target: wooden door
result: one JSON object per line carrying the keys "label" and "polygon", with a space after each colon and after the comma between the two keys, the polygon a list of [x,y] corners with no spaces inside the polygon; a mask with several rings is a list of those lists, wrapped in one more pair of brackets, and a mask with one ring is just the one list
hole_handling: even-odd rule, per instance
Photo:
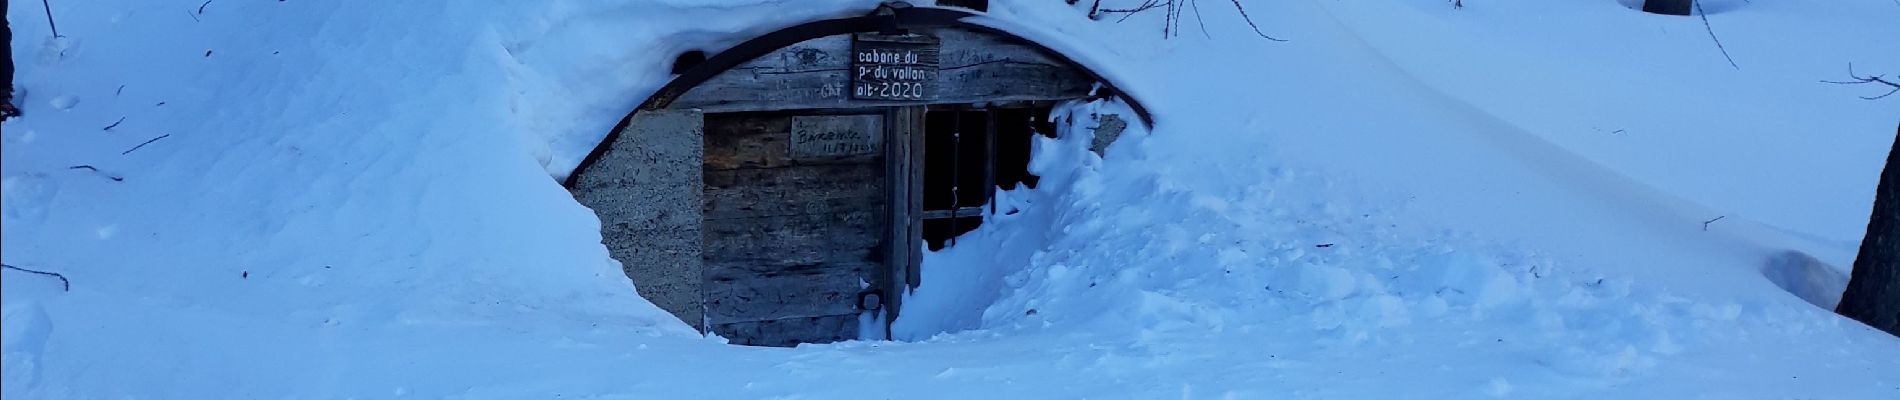
{"label": "wooden door", "polygon": [[821,115],[763,112],[711,114],[705,116],[703,227],[704,290],[708,329],[737,344],[781,346],[859,338],[860,293],[886,285],[891,226],[884,140],[886,113]]}

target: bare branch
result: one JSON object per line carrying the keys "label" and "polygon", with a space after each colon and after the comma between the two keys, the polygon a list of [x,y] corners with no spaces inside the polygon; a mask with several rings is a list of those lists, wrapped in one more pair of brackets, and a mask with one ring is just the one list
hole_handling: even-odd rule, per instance
{"label": "bare branch", "polygon": [[1879,100],[1893,95],[1900,92],[1900,82],[1891,81],[1886,79],[1884,75],[1870,75],[1864,76],[1860,75],[1854,71],[1853,65],[1849,63],[1848,68],[1850,77],[1853,81],[1843,81],[1821,80],[1824,83],[1844,85],[1853,85],[1874,84],[1877,86],[1883,85],[1891,88],[1885,93],[1875,96],[1857,96],[1866,100]]}
{"label": "bare branch", "polygon": [[6,264],[0,264],[0,267],[36,274],[50,276],[57,278],[62,282],[63,291],[70,291],[70,281],[63,275],[58,273],[28,269]]}
{"label": "bare branch", "polygon": [[1160,7],[1166,5],[1158,0],[1146,0],[1145,2],[1133,8],[1121,9],[1108,9],[1100,8],[1099,0],[1095,5],[1095,9],[1091,11],[1090,18],[1093,19],[1105,14],[1124,14],[1118,22],[1124,21],[1134,14]]}
{"label": "bare branch", "polygon": [[116,182],[124,181],[124,178],[122,177],[107,173],[91,165],[77,165],[69,167],[70,170],[86,170],[91,171],[96,174]]}
{"label": "bare branch", "polygon": [[1195,15],[1200,30],[1205,38],[1210,39],[1212,38],[1206,28],[1204,19],[1198,7],[1198,1],[1190,1],[1190,4]]}
{"label": "bare branch", "polygon": [[[1109,14],[1122,14],[1116,22],[1123,22],[1138,13],[1161,8],[1164,14],[1163,36],[1168,37],[1179,36],[1181,29],[1180,25],[1183,14],[1191,9],[1197,18],[1197,23],[1205,36],[1212,38],[1207,32],[1197,0],[1146,0],[1131,8],[1101,8],[1099,0],[1092,6],[1088,16],[1092,19],[1098,19]],[[1238,0],[1230,0],[1247,25],[1259,36],[1272,41],[1281,42],[1288,41],[1265,34]]]}
{"label": "bare branch", "polygon": [[125,155],[137,150],[149,144],[159,140],[170,136],[170,134],[165,134],[146,141],[140,144],[122,152],[122,155]]}
{"label": "bare branch", "polygon": [[47,0],[42,0],[43,8],[49,24],[49,26],[54,38],[59,38],[64,36],[59,34],[54,17],[50,10],[50,5]]}
{"label": "bare branch", "polygon": [[1260,29],[1251,18],[1238,0],[1230,0],[1248,25],[1252,28],[1255,33],[1261,37],[1272,41],[1281,42],[1286,42],[1286,40],[1270,36],[1262,32]]}
{"label": "bare branch", "polygon": [[1706,14],[1703,10],[1699,0],[1694,0],[1693,4],[1704,25],[1706,30],[1724,57],[1733,68],[1739,69],[1739,67],[1732,58],[1713,31]]}

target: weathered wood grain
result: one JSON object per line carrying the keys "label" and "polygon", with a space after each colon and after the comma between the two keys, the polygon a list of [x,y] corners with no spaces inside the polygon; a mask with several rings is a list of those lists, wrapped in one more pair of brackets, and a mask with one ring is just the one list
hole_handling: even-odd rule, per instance
{"label": "weathered wood grain", "polygon": [[707,171],[746,168],[768,168],[798,165],[852,164],[875,162],[882,157],[877,154],[867,154],[840,156],[808,156],[795,159],[790,151],[792,117],[785,114],[739,113],[735,114],[714,114],[707,117],[706,140],[704,161]]}
{"label": "weathered wood grain", "polygon": [[928,210],[921,213],[921,219],[933,219],[956,218],[982,216],[984,212],[984,207],[961,207],[956,209],[938,210]]}
{"label": "weathered wood grain", "polygon": [[860,210],[844,213],[715,220],[708,220],[704,228],[705,260],[710,261],[775,259],[794,264],[809,264],[829,262],[878,262],[876,249],[882,244],[883,219],[876,216],[875,210]]}
{"label": "weathered wood grain", "polygon": [[907,204],[905,223],[909,224],[909,229],[905,236],[909,242],[906,246],[910,253],[910,259],[904,270],[906,277],[903,281],[905,290],[913,289],[921,285],[921,263],[923,259],[923,227],[921,216],[922,212],[925,153],[923,122],[927,111],[923,106],[902,108],[898,111],[912,122],[905,124],[907,128],[913,130],[909,133],[911,149],[909,159],[912,167],[904,169],[909,172],[908,196],[910,200]]}
{"label": "weathered wood grain", "polygon": [[795,160],[830,159],[849,157],[875,156],[883,152],[883,115],[824,115],[820,116],[791,116],[790,154]]}
{"label": "weathered wood grain", "polygon": [[712,325],[711,330],[735,344],[759,346],[791,347],[801,343],[826,343],[856,339],[859,335],[857,314],[819,317],[800,317],[772,320],[720,324]]}
{"label": "weathered wood grain", "polygon": [[919,283],[922,255],[921,209],[923,140],[922,124],[926,108],[918,105],[891,109],[886,166],[886,190],[889,200],[885,213],[888,218],[886,240],[890,245],[885,250],[886,267],[876,275],[882,285],[884,317],[888,320],[894,320],[902,313],[902,296]]}
{"label": "weathered wood grain", "polygon": [[704,216],[711,220],[809,214],[824,214],[881,207],[884,200],[881,196],[883,172],[877,164],[844,164],[705,171]]}
{"label": "weathered wood grain", "polygon": [[747,113],[734,114],[717,114],[709,115],[706,122],[704,166],[706,170],[716,170],[789,166],[792,161],[787,152],[790,118],[783,115]]}
{"label": "weathered wood grain", "polygon": [[[851,35],[836,35],[801,42],[729,70],[688,91],[670,104],[670,108],[700,108],[710,112],[836,108],[915,105],[917,101],[852,99],[850,86]],[[937,29],[926,33],[940,37],[939,70],[933,86],[938,89],[930,103],[967,103],[995,101],[1059,100],[1086,97],[1094,83],[1085,73],[1061,62],[1038,49],[986,34],[954,29]]]}
{"label": "weathered wood grain", "polygon": [[707,265],[707,316],[712,324],[788,318],[851,314],[858,312],[856,295],[862,290],[861,284],[869,281],[866,275],[881,267],[882,263],[866,262],[810,264],[797,264],[774,260],[718,261]]}

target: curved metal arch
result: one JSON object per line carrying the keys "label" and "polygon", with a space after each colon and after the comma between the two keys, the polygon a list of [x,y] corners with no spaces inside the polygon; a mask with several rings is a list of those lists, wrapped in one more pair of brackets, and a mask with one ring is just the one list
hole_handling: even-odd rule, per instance
{"label": "curved metal arch", "polygon": [[1121,98],[1145,125],[1153,126],[1153,119],[1146,107],[1120,90],[1102,75],[1068,56],[1014,33],[964,21],[965,18],[981,15],[958,8],[912,7],[883,7],[870,15],[813,21],[781,29],[746,41],[719,53],[692,67],[663,86],[617,124],[609,133],[571,172],[563,185],[572,188],[579,174],[593,164],[612,144],[640,110],[666,109],[677,98],[701,84],[739,65],[778,50],[807,40],[836,35],[869,32],[896,32],[910,29],[931,28],[957,28],[999,36],[1037,48],[1057,60],[1072,66],[1103,85],[1096,96]]}

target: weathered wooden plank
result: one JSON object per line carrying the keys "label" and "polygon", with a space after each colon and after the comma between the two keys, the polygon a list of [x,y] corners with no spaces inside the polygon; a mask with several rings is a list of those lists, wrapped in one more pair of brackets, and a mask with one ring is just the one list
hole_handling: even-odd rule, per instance
{"label": "weathered wooden plank", "polygon": [[826,343],[858,339],[858,315],[852,314],[818,317],[801,317],[772,320],[732,323],[712,325],[711,330],[735,344],[758,346],[793,347],[800,343]]}
{"label": "weathered wooden plank", "polygon": [[909,197],[913,200],[908,203],[908,217],[905,221],[910,227],[906,237],[911,241],[908,247],[911,254],[909,262],[904,271],[907,275],[903,289],[907,291],[921,285],[921,265],[925,245],[923,241],[922,205],[925,157],[925,144],[924,120],[927,112],[925,107],[917,106],[902,109],[914,122],[905,125],[913,130],[910,134],[911,148],[910,161],[913,167],[906,169],[910,172]]}
{"label": "weathered wooden plank", "polygon": [[863,289],[861,285],[870,281],[866,275],[881,267],[882,263],[864,262],[846,263],[796,264],[773,260],[712,262],[707,265],[707,318],[713,324],[787,318],[848,314],[858,312],[856,295]]}
{"label": "weathered wooden plank", "polygon": [[883,130],[883,115],[822,115],[818,116],[791,116],[790,155],[794,160],[828,159],[869,156],[874,157],[882,152]]}
{"label": "weathered wooden plank", "polygon": [[[807,155],[795,158],[790,150],[792,146],[792,122],[796,117],[783,114],[727,113],[708,115],[704,163],[707,170],[720,170],[744,168],[770,168],[797,165],[845,164],[874,162],[880,158],[877,153],[834,156]],[[881,116],[870,115],[857,117],[881,118]],[[881,129],[881,122],[870,129]]]}
{"label": "weathered wooden plank", "polygon": [[709,262],[732,260],[756,260],[773,259],[792,264],[815,264],[829,262],[879,262],[876,249],[883,244],[884,219],[877,216],[877,210],[858,210],[844,213],[781,216],[716,220],[708,220],[704,226],[705,260]]}
{"label": "weathered wooden plank", "polygon": [[870,181],[874,186],[879,179],[881,172],[878,165],[870,163],[805,165],[757,168],[743,168],[705,171],[703,184],[710,188],[724,189],[742,186],[760,185],[777,186],[799,186],[821,184],[831,181],[858,180]]}
{"label": "weathered wooden plank", "polygon": [[790,117],[783,115],[746,114],[714,114],[707,116],[705,145],[704,166],[706,170],[718,170],[740,168],[776,167],[792,165],[787,150],[787,143],[789,139]]}
{"label": "weathered wooden plank", "polygon": [[943,210],[932,210],[924,211],[920,214],[922,219],[932,219],[955,218],[982,216],[984,211],[982,206],[975,207],[963,207],[955,209]]}
{"label": "weathered wooden plank", "polygon": [[581,171],[572,193],[581,204],[594,210],[602,223],[602,237],[613,258],[619,261],[641,295],[689,324],[704,331],[703,321],[701,204],[703,191],[701,173],[702,115],[696,110],[650,110],[637,113],[611,146],[586,171]]}
{"label": "weathered wooden plank", "polygon": [[[917,101],[853,99],[851,95],[851,35],[846,34],[808,40],[740,65],[693,88],[671,103],[670,108],[699,108],[712,112],[916,105]],[[928,32],[942,40],[939,55],[940,68],[933,86],[938,89],[930,103],[969,103],[994,101],[1060,100],[1086,96],[1094,83],[1085,73],[1044,53],[1039,49],[985,34],[955,29],[939,29]]]}
{"label": "weathered wooden plank", "polygon": [[[911,264],[910,253],[906,250],[912,239],[908,235],[908,205],[912,200],[909,189],[910,183],[910,136],[913,130],[911,126],[922,121],[913,120],[907,111],[918,107],[891,108],[887,113],[887,136],[885,154],[885,190],[887,198],[885,212],[887,220],[885,238],[889,245],[884,250],[885,267],[875,273],[874,287],[881,291],[881,310],[886,321],[895,320],[902,307],[904,282],[907,277],[904,271]],[[887,323],[883,328],[888,335],[889,327]]]}
{"label": "weathered wooden plank", "polygon": [[[881,193],[832,193],[830,197],[808,196],[780,202],[763,202],[752,200],[764,196],[728,191],[708,192],[709,204],[705,210],[708,220],[728,220],[799,215],[834,214],[868,209],[866,207],[881,207]],[[794,192],[799,189],[791,188]]]}
{"label": "weathered wooden plank", "polygon": [[884,318],[894,321],[901,314],[903,295],[917,285],[922,254],[921,210],[922,172],[923,139],[922,125],[926,109],[920,105],[892,109],[890,116],[887,161],[887,192],[890,197],[886,214],[888,219],[886,239],[889,243],[886,252],[886,267],[878,277],[884,293]]}
{"label": "weathered wooden plank", "polygon": [[706,219],[713,220],[808,214],[825,214],[879,208],[883,200],[881,180],[883,173],[878,164],[848,164],[706,171],[703,213]]}

